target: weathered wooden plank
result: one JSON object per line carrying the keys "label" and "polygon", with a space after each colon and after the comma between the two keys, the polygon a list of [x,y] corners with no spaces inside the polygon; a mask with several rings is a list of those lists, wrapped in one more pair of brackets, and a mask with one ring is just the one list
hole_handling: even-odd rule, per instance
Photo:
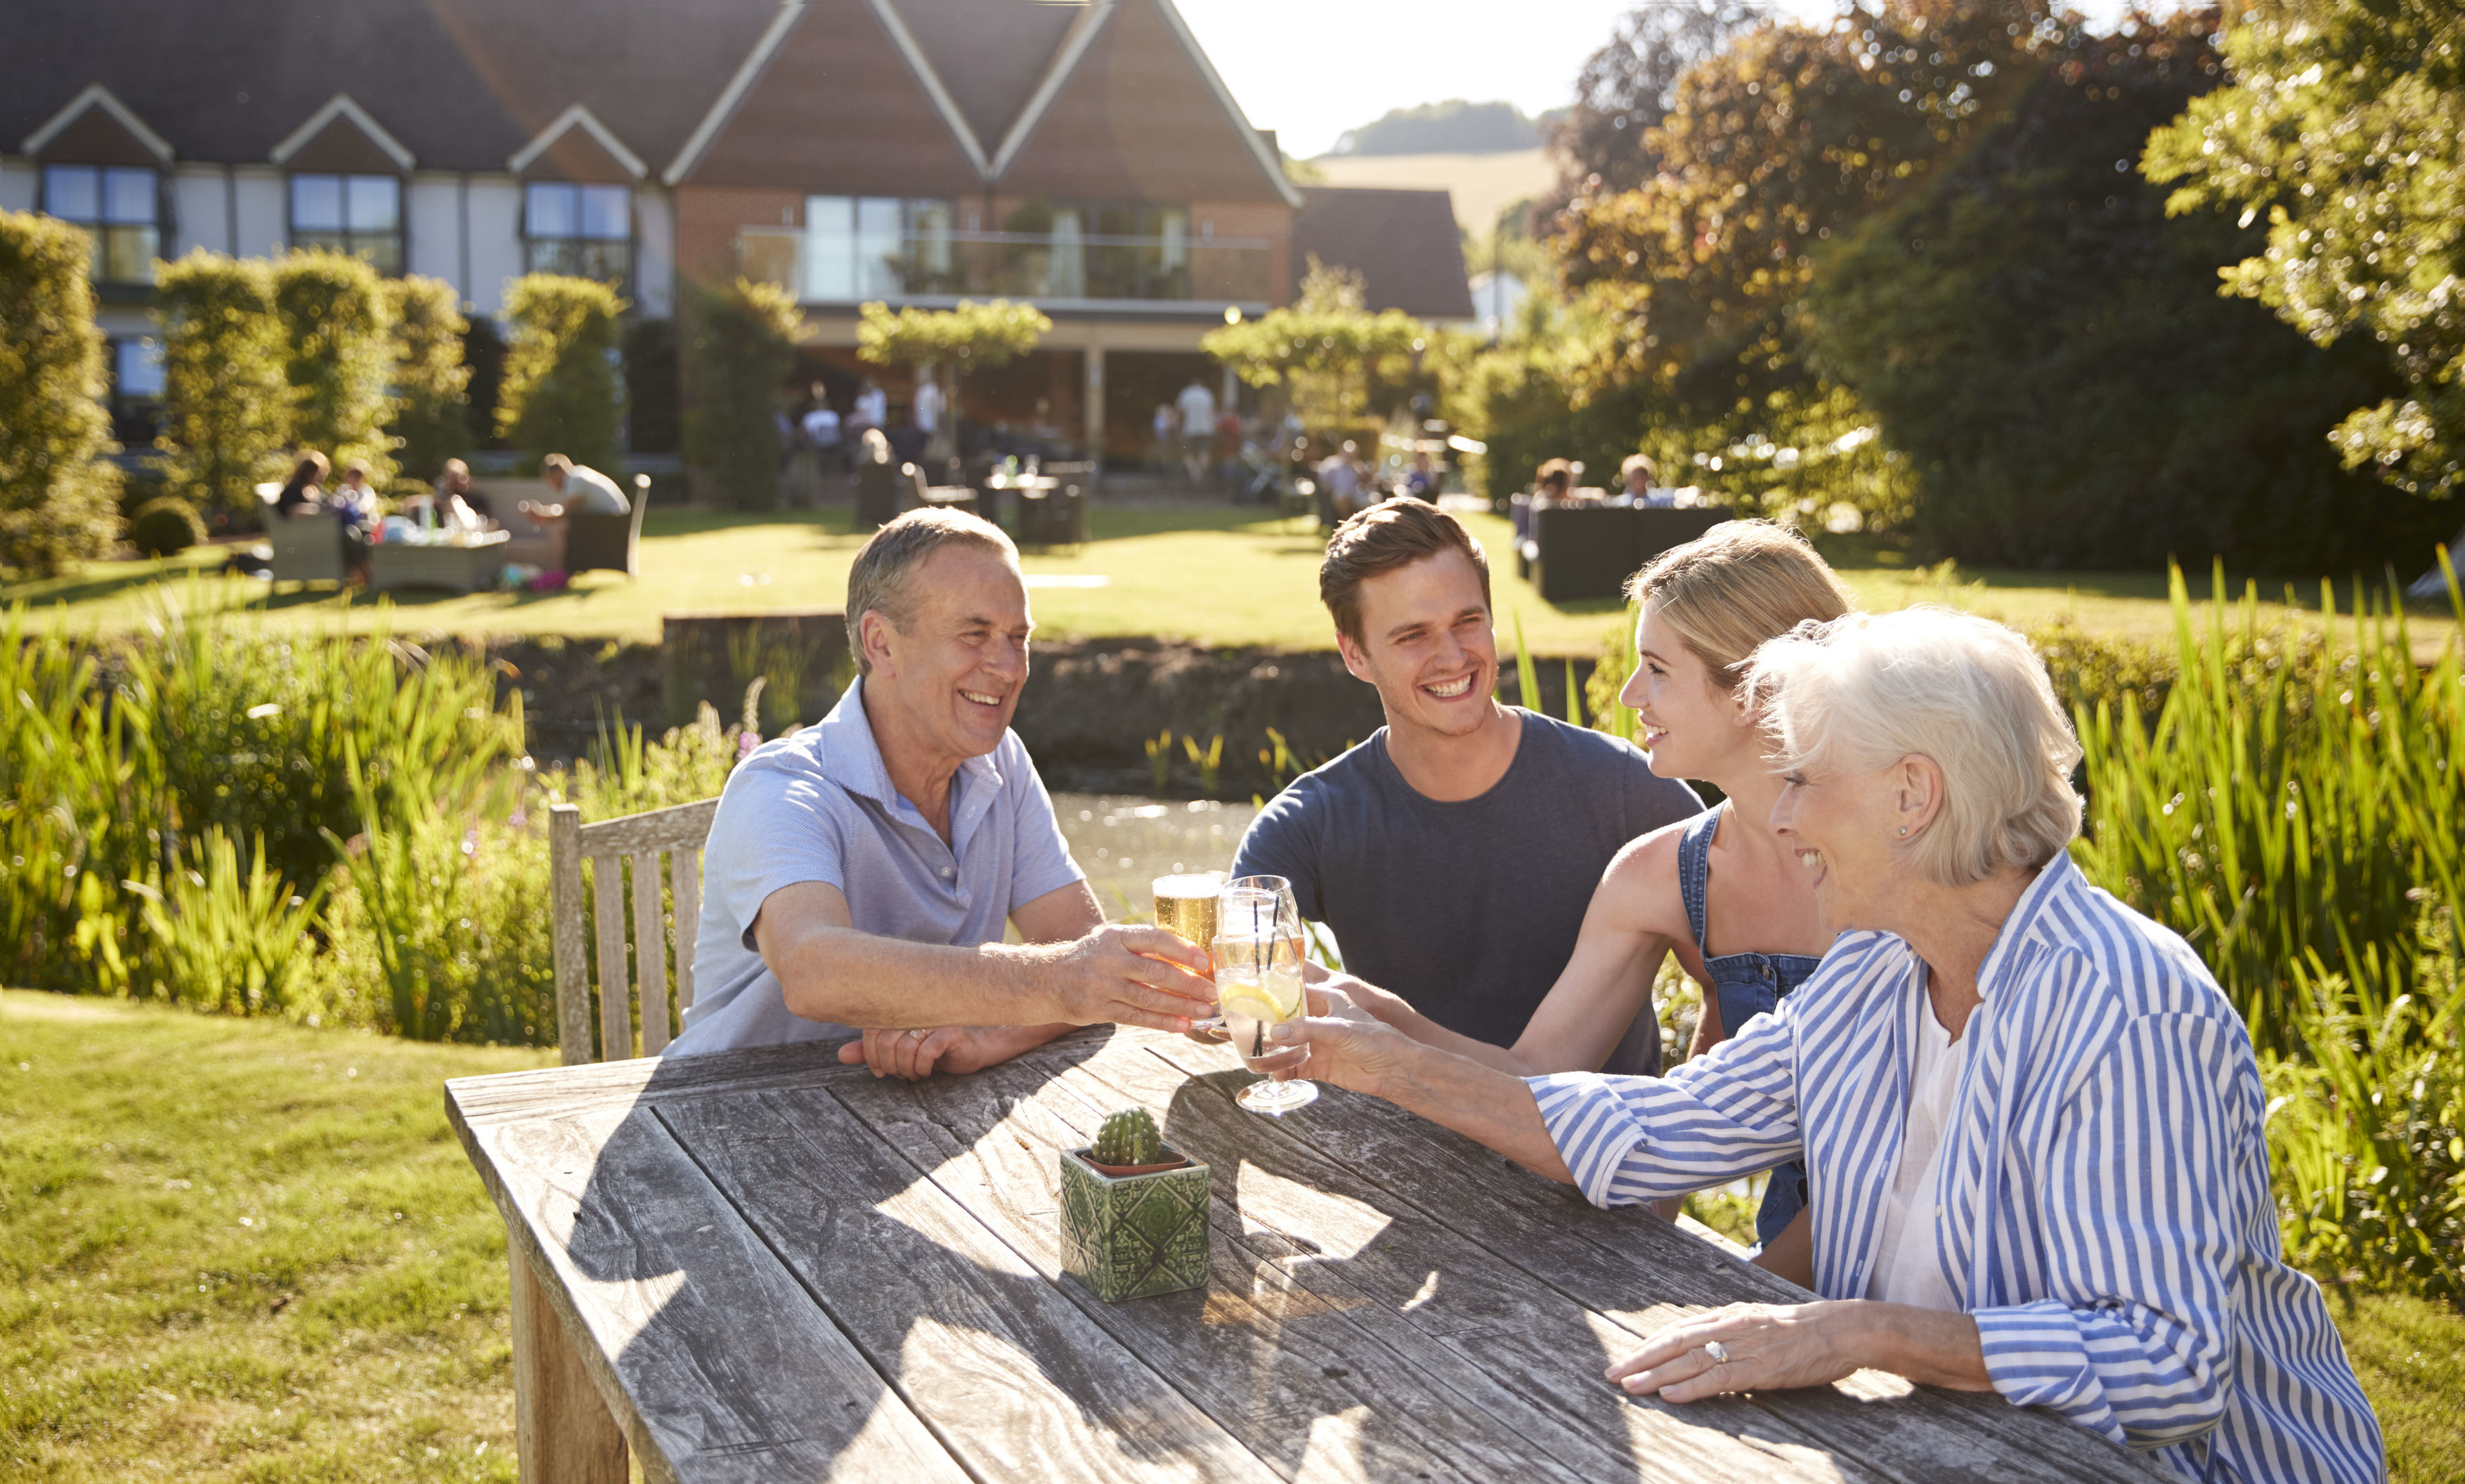
{"label": "weathered wooden plank", "polygon": [[581,875],[580,811],[576,805],[552,805],[549,813],[551,874],[552,954],[558,1004],[560,1055],[566,1066],[591,1062],[588,977],[583,930],[584,892]]}
{"label": "weathered wooden plank", "polygon": [[623,862],[615,857],[594,860],[592,877],[600,1002],[600,1054],[604,1061],[633,1057],[633,1029],[625,940],[626,924],[622,895]]}
{"label": "weathered wooden plank", "polygon": [[474,1126],[455,1117],[457,1131],[507,1223],[510,1249],[526,1260],[650,1480],[698,1484],[824,1476],[954,1484],[967,1478],[675,1141],[651,1109],[602,1108],[576,1115]]}
{"label": "weathered wooden plank", "polygon": [[[1508,1343],[1509,1358],[1487,1360],[1447,1345],[1403,1315],[1425,1302],[1432,1266],[1381,1253],[1364,1259],[1336,1229],[1362,1234],[1388,1225],[1388,1216],[1344,1194],[1357,1182],[1285,1141],[1278,1154],[1314,1162],[1335,1190],[1273,1176],[1240,1149],[1209,1147],[1217,1177],[1215,1279],[1193,1324],[1188,1295],[1106,1307],[1064,1280],[1073,1300],[1276,1466],[1300,1475],[1359,1466],[1371,1476],[1592,1478],[1634,1468],[1617,1436],[1626,1404],[1586,1364],[1545,1357],[1567,1337],[1544,1322],[1553,1319],[1593,1355],[1600,1352],[1580,1307],[1526,1280],[1501,1287],[1483,1276],[1488,1255],[1416,1216],[1411,1220],[1466,1265],[1438,1287],[1498,1311],[1489,1334]],[[833,1091],[877,1124],[941,1155],[935,1178],[1048,1274],[1058,1271],[1055,1150],[1086,1140],[1102,1111],[1126,1099],[1101,1074],[1134,1047],[1119,1040],[1104,1055],[1056,1072],[1029,1065],[917,1086],[843,1084]],[[1664,1448],[1651,1476],[1841,1477],[1832,1469],[1804,1473],[1766,1450],[1704,1430],[1702,1446]],[[1560,1407],[1536,1406],[1492,1372],[1536,1362],[1579,1395]],[[1599,1410],[1607,1442],[1566,1420],[1566,1410]],[[1534,1316],[1520,1295],[1543,1296],[1551,1313]],[[1223,1104],[1227,1119],[1250,1119]]]}
{"label": "weathered wooden plank", "polygon": [[580,844],[584,854],[596,858],[677,849],[700,851],[705,844],[719,801],[713,798],[581,826]]}
{"label": "weathered wooden plank", "polygon": [[643,852],[631,856],[635,963],[640,992],[640,1019],[643,1055],[655,1057],[663,1052],[671,1039],[667,989],[668,938],[662,902],[661,875],[656,852]]}
{"label": "weathered wooden plank", "polygon": [[[1288,1130],[1359,1176],[1409,1200],[1489,1251],[1590,1308],[1635,1345],[1672,1321],[1728,1302],[1804,1302],[1804,1291],[1693,1239],[1637,1207],[1607,1212],[1475,1143],[1381,1100],[1327,1089],[1318,1109],[1282,1120]],[[1749,1403],[1721,1403],[1766,1408],[1788,1426],[1889,1476],[2141,1484],[2168,1476],[2153,1463],[2047,1412],[2013,1407],[1994,1396],[1913,1386],[1899,1378],[1869,1372],[1832,1386],[1759,1394]],[[1187,1073],[1208,1074],[1230,1052],[1170,1037],[1142,1042],[1152,1053]]]}
{"label": "weathered wooden plank", "polygon": [[517,1461],[524,1484],[628,1484],[628,1446],[554,1306],[532,1273],[530,1260],[520,1246],[509,1247],[512,1359],[515,1381]]}
{"label": "weathered wooden plank", "polygon": [[680,846],[675,847],[670,855],[671,895],[677,938],[677,1006],[679,1016],[694,1004],[696,982],[693,968],[700,918],[700,848]]}
{"label": "weathered wooden plank", "polygon": [[867,1068],[840,1065],[835,1053],[842,1041],[833,1040],[695,1056],[667,1056],[523,1071],[453,1079],[445,1087],[458,1118],[476,1123],[577,1111],[593,1106],[726,1095],[787,1086],[802,1086],[847,1077],[871,1077]]}
{"label": "weathered wooden plank", "polygon": [[1288,1259],[1317,1282],[1334,1275],[1371,1302],[1360,1311],[1410,1337],[1391,1341],[1492,1416],[1592,1476],[1636,1473],[1647,1478],[1880,1479],[1851,1461],[1825,1457],[1818,1441],[1744,1402],[1692,1406],[1627,1398],[1602,1378],[1610,1356],[1600,1317],[1398,1197],[1328,1160],[1288,1133],[1285,1122],[1245,1113],[1232,1096],[1254,1078],[1227,1050],[1209,1048],[1227,1069],[1195,1078],[1158,1056],[1126,1052],[1097,1057],[1068,1074],[1104,1084],[1113,1100],[1165,1108],[1170,1136],[1241,1166],[1240,1213],[1246,1224],[1268,1227],[1306,1255]]}
{"label": "weathered wooden plank", "polygon": [[673,1103],[659,1109],[662,1121],[959,1461],[977,1478],[1114,1481],[1218,1480],[1271,1484],[1275,1473],[1081,1311],[822,1089],[803,1089]]}

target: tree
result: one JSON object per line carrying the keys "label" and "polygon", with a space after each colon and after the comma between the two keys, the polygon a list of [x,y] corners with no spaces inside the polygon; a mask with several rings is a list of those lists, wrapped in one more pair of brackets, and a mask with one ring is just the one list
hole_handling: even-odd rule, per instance
{"label": "tree", "polygon": [[103,341],[96,323],[89,272],[92,248],[87,233],[67,224],[29,213],[0,212],[0,564],[30,573],[51,576],[71,562],[106,556],[117,537],[120,470],[103,456],[116,452],[103,406]]}
{"label": "tree", "polygon": [[962,299],[952,310],[935,312],[907,307],[894,313],[880,301],[862,304],[858,332],[859,357],[877,365],[904,365],[928,374],[935,368],[946,368],[945,403],[947,423],[954,433],[959,424],[959,392],[964,374],[971,368],[998,366],[1032,350],[1052,328],[1050,320],[1031,305],[998,299],[982,304]]}
{"label": "tree", "polygon": [[2174,212],[2239,207],[2242,223],[2267,222],[2264,247],[2222,273],[2225,292],[2257,299],[2321,345],[2359,330],[2392,353],[2402,386],[2344,418],[2330,435],[2349,467],[2365,467],[2409,494],[2445,497],[2465,490],[2465,310],[2457,291],[2465,276],[2465,12],[2452,0],[2252,0],[2230,8],[2221,45],[2232,85],[2204,96],[2149,139],[2143,166],[2153,181],[2180,184],[2167,204]]}
{"label": "tree", "polygon": [[1565,275],[1610,330],[1573,388],[1580,398],[1640,390],[1646,449],[1698,481],[1749,503],[1806,500],[1810,454],[1849,460],[1831,471],[1877,518],[1905,507],[1908,486],[1854,400],[1810,372],[1798,339],[1799,305],[1829,242],[1915,191],[1990,127],[2064,33],[2040,0],[1901,0],[1879,11],[1853,10],[1829,26],[1764,25],[1679,78],[1668,118],[1647,137],[1660,171],[1638,190],[1579,194],[1554,241]]}
{"label": "tree", "polygon": [[269,262],[194,251],[156,274],[156,312],[165,328],[164,433],[156,440],[167,470],[167,490],[202,509],[252,512],[257,508],[252,486],[282,473],[283,451],[291,443],[291,391],[285,372],[285,343],[275,308]]}
{"label": "tree", "polygon": [[464,359],[463,344],[470,328],[452,284],[437,278],[409,276],[385,281],[393,328],[395,410],[390,430],[402,472],[415,478],[433,481],[447,459],[464,453],[471,444],[467,390],[472,373]]}
{"label": "tree", "polygon": [[355,459],[366,463],[372,484],[381,489],[396,472],[390,436],[384,431],[394,411],[390,390],[396,365],[389,300],[382,278],[366,259],[323,250],[287,253],[273,267],[273,298],[285,343],[285,372],[292,395],[292,438],[296,446],[324,452],[338,471]]}
{"label": "tree", "polygon": [[739,277],[728,291],[691,285],[687,291],[689,382],[694,399],[684,417],[683,439],[688,466],[727,503],[739,509],[771,508],[779,502],[781,452],[776,413],[782,387],[793,369],[795,339],[802,318],[793,295],[783,287]]}
{"label": "tree", "polygon": [[561,452],[577,464],[612,470],[619,456],[618,436],[625,410],[625,390],[616,370],[621,349],[620,318],[628,304],[608,286],[590,278],[534,273],[508,283],[503,314],[512,330],[496,415],[498,432],[522,450],[533,465],[547,453]]}
{"label": "tree", "polygon": [[1615,192],[1636,189],[1658,174],[1659,160],[1648,138],[1674,107],[1677,78],[1719,53],[1734,38],[1769,19],[1769,6],[1763,0],[1646,0],[1625,15],[1610,41],[1587,58],[1576,83],[1576,100],[1557,123],[1551,142],[1560,160],[1561,183],[1554,206],[1561,206],[1580,192]]}
{"label": "tree", "polygon": [[2212,209],[2167,216],[2160,193],[2126,166],[2148,132],[2215,82],[2219,65],[2206,39],[2213,15],[2129,22],[2126,34],[2072,37],[2000,126],[1911,202],[1867,223],[1817,277],[1807,300],[1816,365],[1879,413],[1883,441],[1908,457],[1918,487],[1911,530],[1925,552],[1990,565],[2152,567],[2221,555],[2235,565],[2304,574],[2372,567],[2410,541],[2413,563],[2432,539],[2418,503],[2341,470],[2321,433],[2387,374],[2364,344],[2323,353],[2258,308],[2210,294],[2218,265],[2239,257],[2255,234]]}
{"label": "tree", "polygon": [[1311,433],[1336,435],[1366,431],[1373,382],[1399,383],[1412,374],[1415,357],[1428,350],[1433,332],[1401,310],[1367,311],[1361,275],[1326,266],[1311,254],[1299,295],[1292,305],[1273,310],[1261,318],[1211,331],[1201,340],[1202,348],[1253,386],[1287,385],[1295,410]]}

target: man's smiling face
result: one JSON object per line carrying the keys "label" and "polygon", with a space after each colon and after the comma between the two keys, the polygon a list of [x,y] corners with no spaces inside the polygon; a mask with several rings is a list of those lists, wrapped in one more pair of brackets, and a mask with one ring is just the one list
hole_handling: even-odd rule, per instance
{"label": "man's smiling face", "polygon": [[928,740],[934,751],[957,759],[988,755],[998,746],[1012,717],[1029,672],[1029,636],[1033,625],[1019,572],[994,553],[975,546],[946,545],[936,550],[906,576],[916,608],[907,625],[886,624],[889,654],[877,659],[866,690],[867,709],[896,708],[909,734]]}
{"label": "man's smiling face", "polygon": [[1350,673],[1377,687],[1390,723],[1453,737],[1474,733],[1491,717],[1498,664],[1490,610],[1477,568],[1461,551],[1448,549],[1407,565],[1365,579],[1359,587],[1360,639],[1339,633],[1339,645]]}

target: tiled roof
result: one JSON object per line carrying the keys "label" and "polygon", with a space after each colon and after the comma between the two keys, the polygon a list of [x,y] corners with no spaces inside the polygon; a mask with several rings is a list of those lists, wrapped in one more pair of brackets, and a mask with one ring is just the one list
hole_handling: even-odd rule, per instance
{"label": "tiled roof", "polygon": [[1295,283],[1299,282],[1309,254],[1330,266],[1343,266],[1361,274],[1369,309],[1396,308],[1424,319],[1471,319],[1474,314],[1456,223],[1449,191],[1356,188],[1308,188],[1293,224],[1292,246]]}

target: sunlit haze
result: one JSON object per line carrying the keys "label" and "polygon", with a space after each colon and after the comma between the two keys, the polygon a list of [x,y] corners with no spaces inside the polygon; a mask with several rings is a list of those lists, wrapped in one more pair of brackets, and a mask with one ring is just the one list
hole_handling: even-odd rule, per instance
{"label": "sunlit haze", "polygon": [[[1523,0],[1516,5],[1485,0],[1420,0],[1410,8],[1360,0],[1176,0],[1180,11],[1255,126],[1277,130],[1285,152],[1303,159],[1330,150],[1342,133],[1397,108],[1458,98],[1476,101],[1504,100],[1534,115],[1567,103],[1584,59],[1610,36],[1631,0]],[[1784,12],[1811,19],[1835,13],[1834,0],[1781,0]],[[2094,21],[2110,21],[2126,8],[2117,0],[2093,0],[2079,8]]]}

